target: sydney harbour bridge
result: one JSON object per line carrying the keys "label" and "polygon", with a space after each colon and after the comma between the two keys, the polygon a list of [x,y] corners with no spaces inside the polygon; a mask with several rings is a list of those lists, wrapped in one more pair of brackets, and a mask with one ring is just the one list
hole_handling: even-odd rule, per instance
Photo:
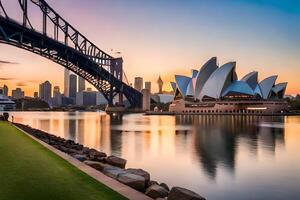
{"label": "sydney harbour bridge", "polygon": [[[62,17],[44,0],[16,0],[19,6],[19,11],[22,19],[19,21],[10,16],[2,1],[0,0],[0,42],[6,44],[29,51],[46,58],[64,67],[85,79],[104,95],[110,106],[113,106],[113,101],[114,97],[119,96],[119,101],[123,103],[123,95],[128,100],[132,108],[141,108],[142,104],[142,94],[123,81],[123,62],[122,58],[115,58],[100,49]],[[38,19],[41,23],[41,28],[32,26],[34,25],[31,23],[29,6],[36,6],[42,19]]]}

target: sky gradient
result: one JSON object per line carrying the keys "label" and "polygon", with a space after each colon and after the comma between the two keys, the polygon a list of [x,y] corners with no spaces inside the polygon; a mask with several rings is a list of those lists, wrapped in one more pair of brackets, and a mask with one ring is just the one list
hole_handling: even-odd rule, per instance
{"label": "sky gradient", "polygon": [[[300,94],[300,0],[191,0],[187,1],[155,0],[148,1],[132,0],[128,1],[120,0],[47,0],[49,4],[68,21],[103,50],[114,56],[114,52],[120,51],[124,60],[124,68],[129,81],[133,82],[135,76],[143,76],[145,81],[152,81],[153,87],[153,92],[157,91],[156,80],[160,74],[166,83],[164,89],[171,90],[168,82],[174,79],[174,74],[181,74],[190,75],[191,69],[199,69],[210,57],[217,56],[220,65],[230,61],[237,61],[237,71],[239,78],[254,70],[259,71],[259,80],[274,74],[280,75],[277,82],[288,81],[287,94]],[[54,85],[58,85],[63,89],[63,71],[62,67],[32,53],[2,44],[0,45],[0,85],[7,84],[10,89],[19,86],[24,89],[26,95],[32,95],[34,91],[38,91],[38,84],[48,79]],[[16,0],[2,0],[10,16],[20,19],[20,11]],[[40,27],[39,15],[36,8],[30,7],[32,22],[36,27]],[[12,63],[5,63],[1,61],[8,61]]]}

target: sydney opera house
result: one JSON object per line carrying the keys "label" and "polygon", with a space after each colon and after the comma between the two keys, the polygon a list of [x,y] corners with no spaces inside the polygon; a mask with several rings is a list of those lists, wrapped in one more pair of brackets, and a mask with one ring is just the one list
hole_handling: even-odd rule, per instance
{"label": "sydney opera house", "polygon": [[175,82],[170,83],[175,93],[174,99],[169,108],[170,112],[178,113],[197,114],[224,114],[228,113],[239,114],[269,114],[284,113],[288,111],[288,105],[283,99],[287,85],[286,82],[276,84],[277,76],[271,76],[266,78],[259,82],[258,79],[258,72],[254,71],[247,74],[239,80],[236,71],[236,62],[229,62],[219,67],[217,63],[217,58],[213,57],[203,65],[200,70],[192,70],[192,75],[190,77],[179,75],[175,75]]}

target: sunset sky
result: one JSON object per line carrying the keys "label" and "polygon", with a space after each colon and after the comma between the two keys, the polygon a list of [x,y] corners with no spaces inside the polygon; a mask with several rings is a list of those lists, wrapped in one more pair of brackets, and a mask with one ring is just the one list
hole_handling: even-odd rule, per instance
{"label": "sunset sky", "polygon": [[[230,61],[237,61],[237,71],[240,78],[248,72],[254,70],[259,71],[259,80],[274,74],[279,74],[278,82],[289,81],[287,94],[296,94],[300,92],[300,0],[174,0],[151,0],[147,1],[135,0],[48,0],[47,2],[59,13],[99,47],[114,57],[116,52],[120,51],[124,60],[124,68],[130,83],[136,75],[144,77],[144,81],[152,81],[153,91],[157,91],[156,80],[160,74],[165,82],[165,90],[171,90],[168,82],[174,79],[174,74],[181,74],[190,75],[191,69],[199,69],[210,57],[217,56],[220,65]],[[62,67],[34,54],[0,43],[0,86],[7,84],[10,90],[18,86],[24,89],[26,95],[32,95],[34,91],[38,91],[38,84],[46,80],[63,88],[63,71]],[[16,0],[2,0],[9,15],[19,19],[21,13]],[[30,7],[32,15],[32,23],[40,26],[41,20],[36,8]]]}

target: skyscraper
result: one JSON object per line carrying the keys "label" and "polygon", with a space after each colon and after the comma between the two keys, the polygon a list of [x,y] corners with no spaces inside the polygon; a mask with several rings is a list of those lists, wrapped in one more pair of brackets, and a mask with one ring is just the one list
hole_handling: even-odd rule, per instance
{"label": "skyscraper", "polygon": [[78,81],[78,92],[86,91],[85,90],[85,79],[79,76]]}
{"label": "skyscraper", "polygon": [[151,94],[151,82],[145,82],[145,89],[147,89]]}
{"label": "skyscraper", "polygon": [[76,99],[77,87],[77,76],[73,74],[70,75],[69,84],[69,97],[73,99],[73,100],[75,104]]}
{"label": "skyscraper", "polygon": [[141,91],[143,88],[143,78],[141,77],[135,77],[134,86],[135,89],[139,91]]}
{"label": "skyscraper", "polygon": [[61,106],[62,104],[62,97],[59,86],[55,86],[53,90],[53,106]]}
{"label": "skyscraper", "polygon": [[49,103],[51,102],[52,86],[50,82],[48,81],[45,82],[41,84],[40,83],[39,90],[39,95],[40,99],[41,99]]}
{"label": "skyscraper", "polygon": [[12,90],[12,97],[13,99],[17,99],[24,98],[24,90],[23,92],[21,88],[17,88],[14,90]]}
{"label": "skyscraper", "polygon": [[69,97],[69,89],[70,81],[69,83],[70,79],[69,81],[70,72],[69,70],[65,68],[64,71],[64,95],[65,97]]}
{"label": "skyscraper", "polygon": [[9,86],[5,85],[3,87],[3,94],[6,96],[8,96],[8,87]]}
{"label": "skyscraper", "polygon": [[38,98],[38,92],[34,92],[34,98]]}
{"label": "skyscraper", "polygon": [[160,76],[159,75],[159,80],[158,78],[157,82],[159,89],[159,94],[162,94],[163,90],[162,92],[163,88],[163,82]]}

